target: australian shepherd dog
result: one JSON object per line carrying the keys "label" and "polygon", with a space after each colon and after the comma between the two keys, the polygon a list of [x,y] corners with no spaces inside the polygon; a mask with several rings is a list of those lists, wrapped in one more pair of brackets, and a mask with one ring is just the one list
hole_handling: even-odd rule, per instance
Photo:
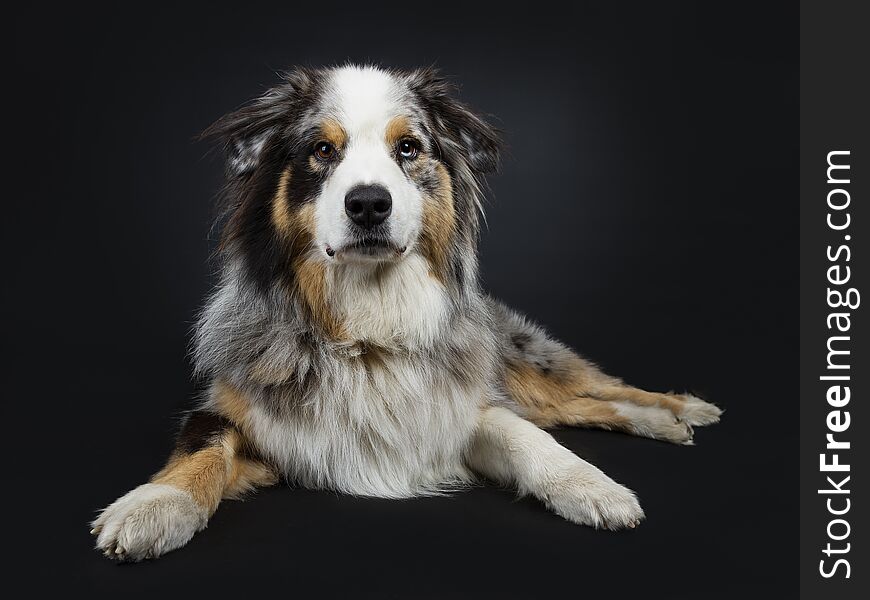
{"label": "australian shepherd dog", "polygon": [[402,72],[372,67],[344,66],[335,68],[294,70],[264,95],[214,124],[205,134],[221,139],[229,155],[220,257],[222,278],[198,319],[193,345],[196,371],[207,383],[207,391],[181,427],[174,452],[160,472],[104,509],[92,525],[97,548],[113,559],[133,561],[156,557],[185,545],[217,509],[219,502],[280,481],[361,496],[400,498],[441,493],[484,479],[515,487],[571,522],[603,529],[635,528],[644,516],[635,494],[556,442],[543,428],[561,425],[605,428],[680,444],[692,444],[693,426],[716,423],[722,411],[692,395],[646,392],[610,376],[480,289],[476,247],[481,223],[484,176],[497,167],[500,142],[495,129],[455,98],[454,88],[433,69]]}

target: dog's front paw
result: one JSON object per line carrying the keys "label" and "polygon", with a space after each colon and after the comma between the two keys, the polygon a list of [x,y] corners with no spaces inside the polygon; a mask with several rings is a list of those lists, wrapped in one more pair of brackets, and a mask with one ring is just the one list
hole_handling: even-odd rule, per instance
{"label": "dog's front paw", "polygon": [[599,477],[590,479],[588,472],[584,470],[573,473],[554,486],[547,498],[550,508],[565,519],[575,523],[604,529],[615,530],[636,527],[644,517],[644,513],[634,493],[601,473]]}
{"label": "dog's front paw", "polygon": [[138,561],[159,556],[186,544],[196,532],[205,527],[207,514],[187,492],[169,485],[148,483],[140,486],[123,496],[106,508],[93,523],[92,533],[97,537],[96,545],[107,557],[123,561]]}
{"label": "dog's front paw", "polygon": [[713,424],[719,422],[723,410],[713,404],[689,394],[681,396],[684,402],[680,417],[691,425],[696,426],[703,426]]}

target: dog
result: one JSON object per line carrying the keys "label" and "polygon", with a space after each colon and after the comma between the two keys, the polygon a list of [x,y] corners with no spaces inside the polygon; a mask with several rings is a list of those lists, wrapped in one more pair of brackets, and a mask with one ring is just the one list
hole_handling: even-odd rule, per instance
{"label": "dog", "polygon": [[498,132],[456,98],[455,88],[436,70],[395,71],[372,66],[347,65],[320,69],[299,68],[283,75],[281,83],[248,105],[220,119],[203,134],[221,139],[229,155],[220,247],[221,279],[196,323],[193,345],[195,371],[209,386],[195,409],[187,414],[168,462],[157,474],[104,509],[92,524],[97,548],[117,561],[141,561],[181,547],[204,528],[220,502],[281,481],[359,496],[395,498],[440,494],[483,479],[514,487],[541,500],[552,511],[571,522],[603,529],[635,528],[645,516],[634,493],[556,442],[543,428],[564,425],[605,428],[679,444],[692,444],[694,427],[718,422],[722,410],[690,394],[644,392],[608,375],[514,311],[484,293],[478,281],[477,245],[486,175],[496,170],[501,144]]}

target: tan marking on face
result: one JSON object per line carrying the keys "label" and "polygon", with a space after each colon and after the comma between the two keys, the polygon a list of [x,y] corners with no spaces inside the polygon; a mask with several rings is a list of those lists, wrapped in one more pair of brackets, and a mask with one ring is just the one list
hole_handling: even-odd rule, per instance
{"label": "tan marking on face", "polygon": [[281,175],[277,189],[273,198],[271,215],[272,221],[277,230],[285,235],[289,235],[292,225],[292,221],[289,209],[289,185],[291,177],[291,170],[288,166]]}
{"label": "tan marking on face", "polygon": [[282,176],[273,201],[272,210],[272,222],[287,244],[289,253],[294,258],[303,254],[310,250],[311,243],[315,236],[316,227],[315,218],[315,209],[313,204],[307,203],[297,207],[290,207],[289,197],[287,192],[290,178],[289,168]]}
{"label": "tan marking on face", "polygon": [[434,195],[423,197],[423,209],[422,230],[420,236],[420,243],[421,251],[429,263],[432,275],[443,283],[446,283],[449,267],[449,251],[456,224],[456,217],[452,189],[452,182],[446,168],[438,162],[435,167],[440,181],[439,189]]}
{"label": "tan marking on face", "polygon": [[314,239],[316,230],[315,211],[314,203],[306,203],[291,214],[288,233],[292,248],[292,254],[294,257],[307,251],[310,247],[310,243]]}
{"label": "tan marking on face", "polygon": [[[313,203],[307,203],[294,210],[290,210],[287,192],[290,178],[289,168],[283,173],[274,198],[272,217],[273,222],[288,244],[291,257],[291,267],[295,273],[294,287],[309,310],[312,317],[331,338],[338,339],[343,338],[343,328],[335,318],[326,301],[325,286],[326,266],[309,252],[316,232],[316,211]],[[271,373],[267,367],[258,369],[256,365],[253,375],[263,382],[279,383],[275,378],[292,377],[292,374]]]}
{"label": "tan marking on face", "polygon": [[325,119],[321,124],[320,130],[324,140],[330,143],[336,148],[343,148],[347,142],[347,134],[346,132],[339,122],[333,119]]}
{"label": "tan marking on face", "polygon": [[397,116],[390,120],[386,126],[385,135],[385,140],[389,148],[395,147],[400,140],[410,136],[412,132],[408,118],[404,116]]}

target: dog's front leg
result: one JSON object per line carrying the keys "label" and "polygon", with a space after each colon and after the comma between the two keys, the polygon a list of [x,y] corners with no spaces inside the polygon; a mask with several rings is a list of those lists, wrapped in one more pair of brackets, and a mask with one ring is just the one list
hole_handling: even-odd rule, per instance
{"label": "dog's front leg", "polygon": [[204,528],[222,498],[236,496],[255,487],[273,483],[277,479],[271,468],[247,454],[245,440],[238,428],[225,418],[213,413],[200,410],[190,414],[179,435],[176,448],[165,467],[151,478],[150,482],[135,488],[104,509],[94,522],[92,532],[97,538],[96,546],[109,557],[124,561],[136,561],[159,556],[184,545],[199,531]]}
{"label": "dog's front leg", "polygon": [[607,529],[633,528],[645,516],[633,492],[612,480],[596,467],[578,457],[561,445],[549,434],[507,409],[500,407],[488,407],[481,412],[473,440],[467,453],[467,462],[473,471],[504,484],[516,485],[521,493],[534,495],[559,515],[572,522]]}

